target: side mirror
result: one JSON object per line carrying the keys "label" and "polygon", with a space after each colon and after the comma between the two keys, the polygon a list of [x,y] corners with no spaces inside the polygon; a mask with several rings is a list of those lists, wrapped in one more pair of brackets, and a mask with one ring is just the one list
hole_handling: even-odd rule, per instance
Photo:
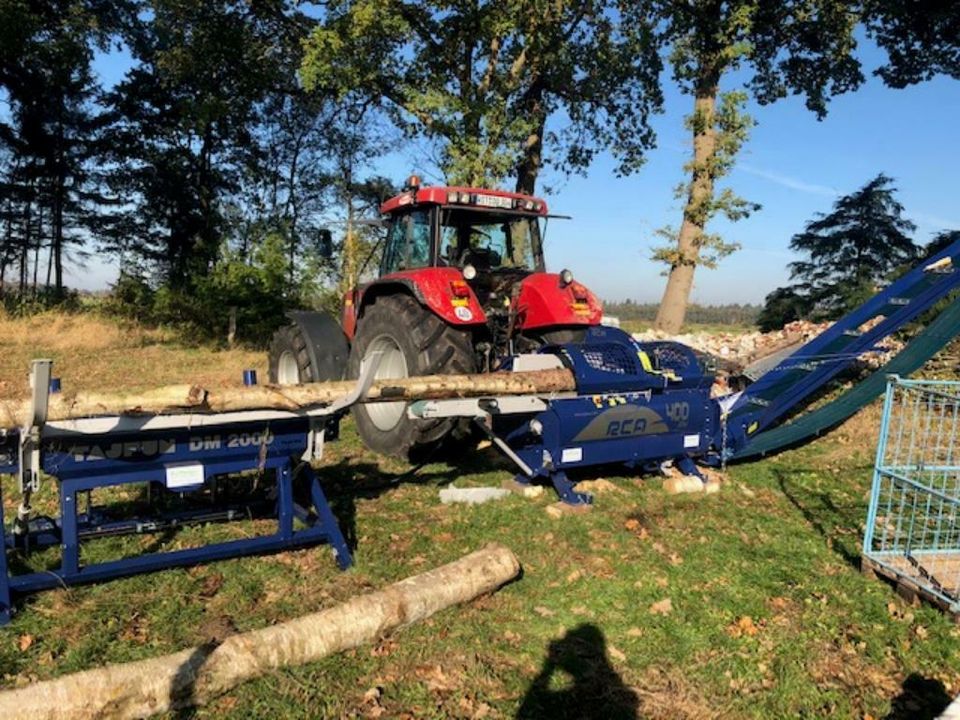
{"label": "side mirror", "polygon": [[330,259],[333,255],[333,242],[331,230],[324,228],[318,230],[317,239],[317,250],[321,257],[325,259]]}

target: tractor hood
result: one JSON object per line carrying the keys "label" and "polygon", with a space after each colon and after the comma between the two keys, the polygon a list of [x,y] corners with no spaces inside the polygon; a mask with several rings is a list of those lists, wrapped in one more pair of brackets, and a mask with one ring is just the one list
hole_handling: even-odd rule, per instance
{"label": "tractor hood", "polygon": [[518,327],[527,330],[547,327],[584,325],[585,326],[600,324],[602,313],[602,305],[596,296],[584,286],[575,280],[567,284],[563,283],[559,274],[551,273],[535,273],[523,278],[517,300]]}

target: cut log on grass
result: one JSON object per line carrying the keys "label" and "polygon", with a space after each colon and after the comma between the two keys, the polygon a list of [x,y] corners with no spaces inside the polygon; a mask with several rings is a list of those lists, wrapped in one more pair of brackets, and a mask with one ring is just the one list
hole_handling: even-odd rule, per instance
{"label": "cut log on grass", "polygon": [[[96,416],[165,414],[183,412],[223,412],[262,409],[292,410],[327,405],[347,395],[354,387],[354,381],[333,381],[300,385],[263,385],[206,389],[196,385],[175,385],[138,393],[113,394],[80,392],[50,395],[48,420],[62,420]],[[552,394],[575,390],[573,374],[565,368],[512,373],[508,372],[468,375],[443,375],[377,380],[373,384],[362,402],[380,402],[477,397],[492,395]],[[0,401],[0,422],[4,428],[22,427],[28,421],[29,403],[19,401]]]}
{"label": "cut log on grass", "polygon": [[275,669],[316,661],[329,655],[370,642],[395,629],[423,620],[438,611],[494,591],[519,575],[520,563],[508,548],[493,544],[458,560],[323,611],[262,629],[232,636],[214,648],[194,647],[168,656],[90,670],[0,693],[0,716],[5,720],[76,720],[92,718],[137,718],[206,703],[241,683]]}

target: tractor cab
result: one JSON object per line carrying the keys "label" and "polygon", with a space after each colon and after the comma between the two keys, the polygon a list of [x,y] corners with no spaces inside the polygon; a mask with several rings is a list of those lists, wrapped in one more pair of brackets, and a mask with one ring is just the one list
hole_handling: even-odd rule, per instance
{"label": "tractor cab", "polygon": [[546,205],[541,201],[499,191],[480,191],[463,188],[426,188],[415,195],[405,194],[385,202],[381,210],[387,217],[388,233],[380,270],[381,277],[400,271],[432,267],[473,268],[476,272],[467,271],[468,275],[502,272],[520,275],[544,271],[542,236]]}

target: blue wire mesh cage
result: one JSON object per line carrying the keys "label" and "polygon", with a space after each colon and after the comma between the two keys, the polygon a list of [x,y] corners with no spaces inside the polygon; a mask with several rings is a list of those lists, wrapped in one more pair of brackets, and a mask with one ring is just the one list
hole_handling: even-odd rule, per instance
{"label": "blue wire mesh cage", "polygon": [[862,554],[873,567],[954,612],[960,611],[960,433],[960,382],[907,380],[892,376],[888,382]]}

